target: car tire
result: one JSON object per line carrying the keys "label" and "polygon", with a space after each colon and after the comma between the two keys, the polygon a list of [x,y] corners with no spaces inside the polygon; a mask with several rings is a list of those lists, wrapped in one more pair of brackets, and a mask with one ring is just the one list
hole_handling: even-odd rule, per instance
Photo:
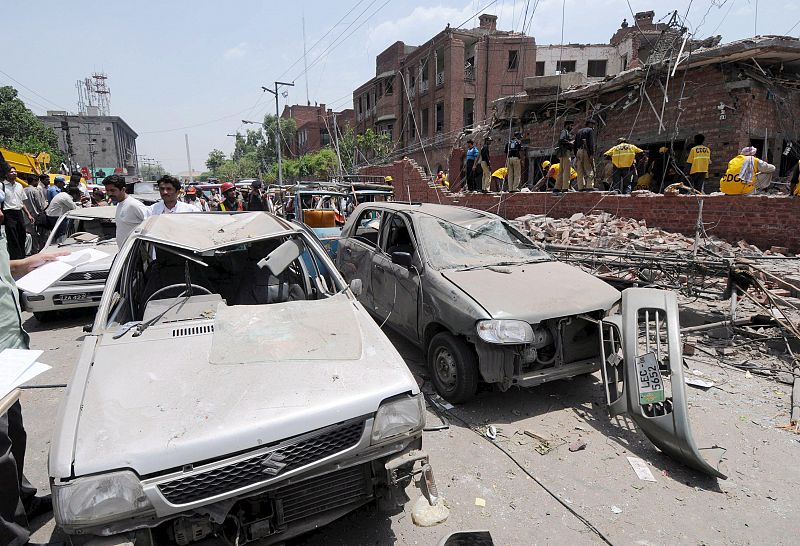
{"label": "car tire", "polygon": [[34,312],[33,315],[36,320],[41,323],[44,323],[49,321],[52,317],[52,312]]}
{"label": "car tire", "polygon": [[433,337],[428,347],[427,359],[432,381],[437,392],[446,400],[451,403],[463,403],[473,398],[477,390],[478,376],[477,359],[474,351],[464,340],[453,335],[448,332],[441,332]]}

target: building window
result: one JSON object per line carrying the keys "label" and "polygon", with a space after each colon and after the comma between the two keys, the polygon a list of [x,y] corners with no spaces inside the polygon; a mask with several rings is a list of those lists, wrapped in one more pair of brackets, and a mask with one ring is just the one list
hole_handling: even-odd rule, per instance
{"label": "building window", "polygon": [[508,64],[507,66],[508,70],[517,70],[519,63],[519,50],[509,50],[508,53]]}
{"label": "building window", "polygon": [[421,110],[421,133],[423,137],[428,137],[429,133],[429,111],[428,107]]}
{"label": "building window", "polygon": [[410,111],[407,115],[407,137],[409,141],[413,141],[415,138],[415,132],[414,119],[413,115]]}
{"label": "building window", "polygon": [[371,94],[369,93],[367,93],[366,98],[366,109],[368,113],[371,107]]}
{"label": "building window", "polygon": [[361,114],[363,113],[362,102],[362,97],[360,97],[359,96],[357,105],[358,107],[358,113]]}
{"label": "building window", "polygon": [[589,60],[587,68],[587,77],[605,77],[607,74],[607,60]]}
{"label": "building window", "polygon": [[436,65],[436,85],[439,86],[444,84],[444,69],[445,71],[444,62],[444,49],[437,49],[435,53]]}
{"label": "building window", "polygon": [[464,98],[463,115],[463,119],[464,127],[467,128],[472,127],[474,123],[474,98]]}
{"label": "building window", "polygon": [[330,146],[331,142],[330,135],[327,129],[326,128],[322,128],[321,130],[320,128],[320,147],[325,147]]}
{"label": "building window", "polygon": [[556,61],[556,72],[559,74],[567,73],[571,73],[575,72],[576,66],[576,61],[572,60],[570,61]]}
{"label": "building window", "polygon": [[390,76],[386,79],[385,90],[385,94],[388,95],[393,95],[394,76]]}
{"label": "building window", "polygon": [[436,117],[435,122],[435,131],[438,133],[442,133],[444,126],[444,102],[440,102],[436,104],[435,117]]}
{"label": "building window", "polygon": [[543,61],[537,61],[535,65],[535,76],[544,76],[545,74],[545,62]]}
{"label": "building window", "polygon": [[385,125],[381,125],[378,130],[380,134],[387,136],[391,141],[392,137],[393,129],[393,124],[387,124]]}
{"label": "building window", "polygon": [[621,71],[623,71],[627,70],[628,62],[628,55],[626,54],[621,57],[621,67],[622,65]]}
{"label": "building window", "polygon": [[378,99],[383,96],[383,91],[382,82],[378,82],[377,84],[376,99],[376,103]]}

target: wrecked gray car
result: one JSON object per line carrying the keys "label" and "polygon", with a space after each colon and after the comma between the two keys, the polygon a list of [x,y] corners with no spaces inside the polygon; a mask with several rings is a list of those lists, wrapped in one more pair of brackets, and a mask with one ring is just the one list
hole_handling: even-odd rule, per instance
{"label": "wrecked gray car", "polygon": [[[372,203],[359,205],[344,227],[337,255],[337,265],[347,281],[359,280],[364,288],[358,299],[375,317],[424,349],[435,390],[451,403],[465,402],[475,395],[479,381],[495,385],[501,392],[515,386],[526,387],[603,370],[608,399],[613,412],[631,414],[647,436],[661,449],[710,474],[721,475],[703,460],[693,443],[687,417],[680,352],[673,338],[679,334],[673,293],[644,289],[626,291],[627,298],[608,284],[579,269],[554,260],[499,216],[469,208],[428,204]],[[669,393],[669,376],[674,376]],[[645,340],[641,331],[653,338]]]}
{"label": "wrecked gray car", "polygon": [[388,508],[406,500],[403,491],[415,476],[428,494],[434,488],[428,457],[421,449],[425,410],[422,393],[400,355],[355,298],[320,245],[302,229],[266,213],[189,213],[149,217],[132,233],[113,264],[91,333],[87,336],[60,410],[48,460],[55,520],[74,543],[92,542],[94,535],[110,535],[97,544],[187,544],[215,534],[229,544],[282,542],[325,524],[370,501],[379,500]]}

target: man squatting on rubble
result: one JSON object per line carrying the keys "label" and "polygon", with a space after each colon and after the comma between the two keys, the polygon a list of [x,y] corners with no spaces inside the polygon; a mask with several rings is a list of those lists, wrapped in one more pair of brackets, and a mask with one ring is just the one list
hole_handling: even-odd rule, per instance
{"label": "man squatting on rubble", "polygon": [[[23,424],[21,404],[17,400],[6,413],[0,415],[0,544],[18,546],[29,544],[28,520],[52,511],[51,495],[37,497],[35,488],[28,482],[23,473],[27,436]],[[29,337],[22,327],[22,318],[19,303],[19,292],[13,280],[48,262],[68,253],[36,254],[20,260],[10,260],[4,235],[0,232],[0,351],[7,349],[29,349]]]}
{"label": "man squatting on rubble", "polygon": [[555,188],[552,193],[557,194],[563,192],[568,192],[570,188],[570,175],[572,152],[575,142],[575,136],[572,132],[572,128],[574,123],[572,120],[565,120],[563,129],[560,134],[556,150],[556,154],[559,160],[561,167],[557,175]]}
{"label": "man squatting on rubble", "polygon": [[726,173],[720,181],[720,190],[727,195],[741,195],[752,194],[760,177],[767,178],[776,170],[775,166],[759,159],[755,156],[757,152],[756,148],[752,146],[747,146],[741,150],[740,154],[729,161]]}

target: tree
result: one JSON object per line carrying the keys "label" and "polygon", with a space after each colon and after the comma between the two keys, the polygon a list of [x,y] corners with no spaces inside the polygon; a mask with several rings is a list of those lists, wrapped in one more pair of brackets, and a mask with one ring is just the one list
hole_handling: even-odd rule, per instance
{"label": "tree", "polygon": [[141,164],[140,162],[139,170],[141,178],[148,181],[153,180],[158,180],[162,175],[168,174],[160,163],[153,163]]}
{"label": "tree", "polygon": [[[275,144],[276,130],[276,116],[267,114],[264,118],[263,127],[267,140],[262,149],[262,156],[266,166],[277,162],[277,156]],[[296,134],[297,129],[295,120],[292,118],[280,118],[280,131],[282,142],[285,148],[287,144],[293,140]]]}
{"label": "tree", "polygon": [[211,172],[213,176],[217,176],[218,169],[222,166],[226,159],[225,153],[217,149],[213,149],[209,154],[205,164]]}
{"label": "tree", "polygon": [[349,173],[354,173],[360,165],[368,163],[379,163],[385,161],[391,151],[392,143],[391,139],[388,135],[374,132],[370,127],[362,134],[356,135],[352,128],[348,127],[339,140],[339,148],[344,170]]}
{"label": "tree", "polygon": [[16,89],[10,86],[2,86],[0,90],[0,146],[16,152],[36,154],[43,151],[51,155],[51,165],[59,165],[63,159],[63,155],[58,146],[58,138],[55,132],[40,121],[33,112],[26,107],[23,101],[19,99]]}

